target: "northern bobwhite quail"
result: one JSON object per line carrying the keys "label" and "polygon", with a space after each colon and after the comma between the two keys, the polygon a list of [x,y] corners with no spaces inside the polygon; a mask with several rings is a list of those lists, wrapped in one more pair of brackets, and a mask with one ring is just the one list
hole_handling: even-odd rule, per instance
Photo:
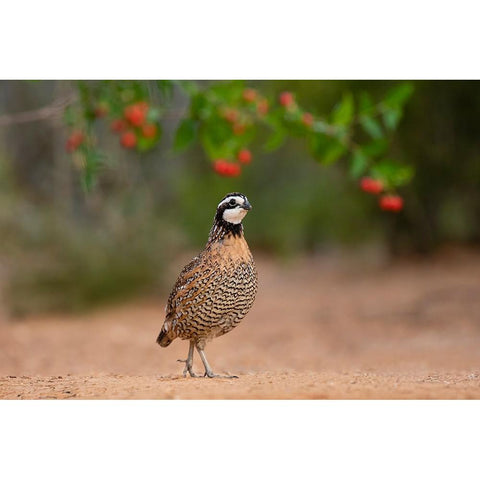
{"label": "northern bobwhite quail", "polygon": [[190,341],[188,356],[185,362],[184,377],[188,373],[193,377],[199,376],[193,372],[193,354],[196,347],[205,368],[205,377],[223,377],[214,373],[207,361],[204,350],[207,341],[227,333],[237,326],[250,309],[257,293],[257,274],[253,258],[243,234],[242,220],[252,207],[245,195],[235,192],[227,195],[219,203],[207,243],[203,251],[183,268],[169,296],[166,308],[166,318],[157,340],[160,346],[166,347],[177,337]]}

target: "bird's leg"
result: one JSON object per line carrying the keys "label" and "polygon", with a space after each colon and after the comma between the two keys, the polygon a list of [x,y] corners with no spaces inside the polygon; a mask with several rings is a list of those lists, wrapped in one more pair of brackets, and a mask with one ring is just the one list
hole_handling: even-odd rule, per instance
{"label": "bird's leg", "polygon": [[193,362],[194,346],[194,342],[190,341],[189,351],[188,356],[186,360],[176,360],[179,362],[185,363],[185,367],[183,371],[183,376],[186,377],[188,372],[189,373],[191,377],[199,377],[199,375],[195,374],[193,371]]}
{"label": "bird's leg", "polygon": [[205,372],[204,376],[206,376],[210,378],[238,378],[237,376],[223,375],[214,374],[206,358],[203,347],[196,345],[197,350],[201,358],[205,368]]}

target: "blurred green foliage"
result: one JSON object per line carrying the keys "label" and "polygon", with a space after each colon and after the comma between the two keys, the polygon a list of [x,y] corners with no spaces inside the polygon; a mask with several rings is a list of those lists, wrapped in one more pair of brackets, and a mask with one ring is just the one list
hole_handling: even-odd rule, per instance
{"label": "blurred green foliage", "polygon": [[115,198],[115,206],[111,201],[102,205],[96,200],[86,209],[96,212],[74,218],[45,205],[35,205],[15,195],[6,195],[4,191],[0,198],[2,208],[0,218],[2,237],[1,259],[7,273],[3,294],[11,313],[17,316],[49,310],[81,310],[94,305],[123,300],[135,295],[150,294],[163,287],[163,275],[166,259],[181,246],[176,235],[176,230],[144,202],[141,193],[135,199]]}
{"label": "blurred green foliage", "polygon": [[[255,207],[245,220],[246,235],[253,250],[284,256],[318,251],[345,244],[355,249],[360,243],[383,242],[393,254],[412,251],[428,253],[444,242],[478,244],[480,237],[480,156],[477,125],[480,112],[480,82],[412,82],[415,91],[400,113],[393,108],[383,110],[379,105],[376,116],[361,117],[380,99],[388,105],[388,92],[406,82],[368,81],[288,81],[247,82],[247,86],[258,89],[266,98],[275,99],[283,91],[295,92],[296,101],[319,121],[347,123],[351,120],[351,97],[360,118],[356,128],[361,148],[353,148],[347,162],[313,162],[311,155],[318,146],[303,135],[283,135],[263,125],[247,143],[254,156],[239,178],[222,178],[213,173],[201,142],[192,142],[200,133],[200,123],[188,115],[192,108],[183,87],[147,82],[145,86],[150,103],[159,105],[168,100],[168,108],[159,111],[163,130],[157,147],[135,152],[122,149],[107,122],[95,121],[95,150],[104,154],[97,163],[97,186],[87,195],[81,189],[82,165],[63,149],[69,132],[60,122],[40,121],[0,126],[0,287],[11,311],[18,314],[49,309],[76,309],[134,294],[168,290],[173,279],[166,272],[165,265],[181,252],[199,250],[205,243],[218,200],[229,191],[243,191]],[[0,82],[0,116],[33,110],[73,91],[70,82]],[[405,210],[394,216],[379,210],[376,198],[360,191],[357,179],[376,165],[383,170],[377,174],[383,177],[394,176],[405,199]],[[382,163],[371,165],[371,158],[382,158]],[[397,128],[394,137],[388,133],[393,126]],[[393,91],[403,96],[402,87]],[[203,90],[215,82],[206,82]]]}
{"label": "blurred green foliage", "polygon": [[[313,251],[336,244],[351,245],[381,237],[380,223],[370,223],[370,228],[364,228],[369,221],[368,210],[377,208],[353,183],[345,182],[343,173],[336,169],[317,166],[307,155],[299,156],[297,141],[289,141],[285,146],[283,155],[269,154],[263,156],[261,161],[254,162],[239,179],[224,179],[211,174],[209,169],[200,158],[194,165],[192,174],[179,175],[176,180],[176,188],[181,209],[187,213],[178,217],[182,229],[196,246],[200,247],[205,241],[214,216],[216,206],[223,192],[240,191],[246,194],[253,205],[253,211],[244,221],[248,241],[256,248],[284,256]],[[349,222],[336,221],[339,212],[349,218]]]}
{"label": "blurred green foliage", "polygon": [[[78,94],[65,111],[64,120],[72,130],[68,150],[76,153],[78,162],[82,169],[84,186],[90,191],[106,157],[101,153],[94,128],[108,116],[124,147],[142,153],[157,147],[161,141],[162,123],[173,98],[172,93],[176,84],[189,101],[189,107],[180,120],[173,143],[174,152],[184,151],[197,141],[213,163],[218,174],[226,176],[238,176],[243,168],[237,163],[228,173],[215,167],[215,163],[235,164],[240,151],[249,148],[263,128],[270,133],[261,150],[269,152],[276,150],[291,136],[305,139],[309,154],[323,165],[330,165],[345,157],[352,164],[348,172],[356,178],[362,175],[369,175],[381,181],[386,192],[407,184],[413,176],[413,167],[387,158],[391,135],[402,117],[405,104],[414,91],[411,82],[394,85],[379,99],[375,99],[366,91],[359,92],[358,96],[346,90],[330,111],[314,114],[297,103],[295,92],[285,91],[272,96],[264,93],[261,88],[248,88],[243,80],[210,82],[180,81],[119,81],[75,82]],[[157,86],[157,98],[152,103],[151,92]],[[146,134],[144,128],[146,124],[154,134]]]}

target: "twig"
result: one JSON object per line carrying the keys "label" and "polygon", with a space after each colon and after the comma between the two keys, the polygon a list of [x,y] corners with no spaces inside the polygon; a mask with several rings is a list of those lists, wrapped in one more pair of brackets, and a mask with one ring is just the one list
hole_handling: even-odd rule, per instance
{"label": "twig", "polygon": [[0,127],[11,125],[45,120],[61,116],[66,106],[72,103],[75,99],[75,95],[70,95],[56,100],[49,105],[36,110],[11,114],[0,115]]}

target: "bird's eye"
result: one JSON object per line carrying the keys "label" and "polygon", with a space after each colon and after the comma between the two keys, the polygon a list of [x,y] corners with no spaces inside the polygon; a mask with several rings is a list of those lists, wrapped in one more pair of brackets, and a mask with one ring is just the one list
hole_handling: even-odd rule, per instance
{"label": "bird's eye", "polygon": [[230,205],[233,206],[236,204],[236,200],[232,198],[229,202]]}

